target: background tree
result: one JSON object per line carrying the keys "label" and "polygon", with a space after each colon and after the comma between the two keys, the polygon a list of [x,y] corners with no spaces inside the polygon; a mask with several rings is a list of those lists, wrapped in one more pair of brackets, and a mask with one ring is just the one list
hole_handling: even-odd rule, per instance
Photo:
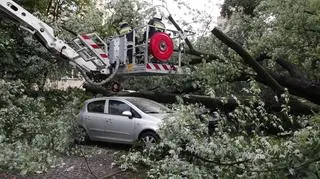
{"label": "background tree", "polygon": [[[71,71],[68,64],[64,62],[55,60],[40,43],[33,39],[30,34],[19,28],[18,29],[19,24],[13,24],[11,20],[7,19],[5,15],[2,15],[0,21],[1,28],[0,32],[1,36],[0,42],[1,58],[0,62],[2,67],[0,73],[1,77],[4,78],[14,80],[21,79],[29,88],[36,84],[41,89],[42,89],[47,78],[58,79]],[[77,24],[73,23],[69,23],[65,22],[72,17],[79,19],[81,18],[80,14],[86,12],[85,10],[91,7],[89,1],[44,1],[25,1],[21,4],[27,9],[36,14],[41,19],[54,28],[57,35],[63,38],[71,39],[70,34],[60,28],[66,25],[70,27],[74,26],[77,27]],[[96,17],[91,19],[87,19],[87,21],[92,23],[97,22],[101,23],[101,18]],[[83,18],[81,22],[86,23],[84,18]],[[92,7],[90,13],[95,10]],[[96,9],[95,12],[99,13]]]}
{"label": "background tree", "polygon": [[242,1],[230,0],[225,0],[222,6],[221,7],[221,16],[225,18],[230,18],[234,12],[236,13],[240,12],[246,15],[253,16],[254,16],[254,11],[261,1],[262,0],[246,0]]}

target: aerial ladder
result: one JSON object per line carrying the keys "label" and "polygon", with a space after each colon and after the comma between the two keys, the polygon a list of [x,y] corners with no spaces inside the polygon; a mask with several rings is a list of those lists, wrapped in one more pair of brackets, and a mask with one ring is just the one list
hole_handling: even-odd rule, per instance
{"label": "aerial ladder", "polygon": [[[0,10],[20,24],[21,28],[33,34],[40,43],[45,46],[51,54],[57,58],[66,60],[80,71],[85,80],[91,84],[96,85],[102,85],[107,83],[117,76],[145,76],[156,75],[179,74],[184,74],[181,65],[181,48],[185,34],[174,30],[166,29],[148,38],[148,31],[153,26],[149,25],[138,28],[146,30],[146,41],[141,43],[136,42],[136,32],[140,29],[135,29],[133,32],[134,37],[132,42],[128,42],[125,36],[116,36],[103,39],[94,33],[78,35],[73,41],[74,46],[71,46],[63,40],[58,38],[54,33],[54,30],[47,24],[39,19],[12,0],[0,0]],[[133,52],[133,56],[131,61],[127,61],[127,52],[128,48],[132,48]]]}

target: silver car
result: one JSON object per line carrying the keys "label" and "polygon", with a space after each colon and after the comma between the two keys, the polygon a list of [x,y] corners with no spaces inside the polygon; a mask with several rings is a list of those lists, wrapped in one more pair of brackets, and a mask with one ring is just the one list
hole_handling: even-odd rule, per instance
{"label": "silver car", "polygon": [[169,109],[165,106],[152,100],[134,97],[102,97],[100,98],[96,98],[85,101],[84,106],[79,115],[79,125],[82,131],[82,141],[88,140],[130,144],[137,140],[141,140],[145,143],[155,143],[159,138],[157,131],[162,120],[167,116]]}

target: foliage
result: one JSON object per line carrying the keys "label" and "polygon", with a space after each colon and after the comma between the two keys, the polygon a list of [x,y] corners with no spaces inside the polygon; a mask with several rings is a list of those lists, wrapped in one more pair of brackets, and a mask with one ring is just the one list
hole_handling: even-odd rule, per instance
{"label": "foliage", "polygon": [[[313,122],[308,122],[309,116],[302,116],[297,118],[289,115],[292,120],[299,120],[300,128],[294,131],[290,130],[284,128],[283,118],[275,114],[267,113],[264,104],[259,97],[260,90],[253,82],[250,89],[244,89],[253,96],[248,105],[242,104],[233,112],[226,114],[221,113],[220,119],[215,128],[214,134],[210,136],[208,130],[209,116],[202,121],[195,117],[200,107],[196,105],[179,105],[174,108],[178,112],[171,118],[166,119],[159,132],[162,140],[150,148],[139,150],[134,149],[127,153],[118,155],[118,163],[124,169],[129,169],[138,170],[142,168],[147,170],[148,178],[282,178],[286,177],[303,178],[319,176],[320,166],[320,139],[319,141],[320,129],[319,116],[314,117]],[[265,135],[270,131],[269,124],[278,131],[276,135]],[[283,111],[288,110],[288,106],[283,105]],[[282,95],[284,99],[287,99],[286,95]]]}
{"label": "foliage", "polygon": [[[263,60],[262,64],[274,73],[279,73],[287,75],[285,70],[275,63],[275,59],[282,58],[298,66],[298,68],[302,73],[304,78],[319,81],[319,55],[318,51],[319,41],[319,33],[317,25],[319,22],[319,2],[311,0],[306,1],[302,0],[296,1],[291,0],[287,1],[267,0],[253,0],[237,1],[229,0],[224,2],[222,11],[226,10],[230,10],[229,17],[221,18],[218,27],[234,40],[243,46],[253,57],[257,57],[261,54],[266,54],[270,59]],[[195,48],[202,52],[214,54],[220,57],[221,61],[206,62],[206,63],[192,67],[191,77],[181,79],[177,78],[170,78],[173,84],[180,84],[179,88],[189,90],[179,90],[188,93],[193,93],[195,90],[187,86],[191,83],[187,83],[183,80],[191,79],[192,83],[203,90],[195,92],[212,96],[226,96],[232,94],[237,96],[242,95],[241,89],[248,86],[246,80],[248,76],[256,76],[255,72],[242,62],[244,61],[234,51],[229,49],[214,36],[203,35],[197,38],[194,44]],[[168,83],[166,78],[158,84]],[[188,56],[186,62],[194,56]],[[152,90],[155,86],[148,85]],[[168,89],[162,89],[160,91],[170,90]],[[176,91],[173,85],[173,91]],[[222,14],[228,12],[221,12]]]}
{"label": "foliage", "polygon": [[265,65],[269,68],[281,72],[280,68],[274,63],[274,59],[281,58],[299,66],[300,70],[305,73],[308,78],[318,80],[319,78],[319,51],[319,43],[318,39],[320,34],[317,24],[319,24],[319,7],[311,0],[306,1],[302,0],[295,1],[291,0],[286,1],[268,0],[263,0],[256,6],[253,12],[253,16],[249,16],[243,12],[234,12],[233,14],[222,26],[228,35],[243,45],[246,49],[250,51],[253,56],[257,56],[264,53],[271,57],[273,60],[266,60]]}
{"label": "foliage", "polygon": [[221,12],[220,12],[223,17],[228,18],[232,16],[233,12],[243,12],[244,14],[253,16],[254,15],[254,11],[256,7],[261,1],[262,0],[245,0],[241,1],[233,0],[225,0],[221,8]]}
{"label": "foliage", "polygon": [[[43,87],[47,78],[58,79],[65,74],[69,69],[67,64],[61,61],[56,61],[46,49],[29,34],[20,28],[4,15],[2,14],[0,21],[0,64],[1,68],[0,73],[0,77],[7,80],[0,80],[0,170],[25,173],[45,170],[48,166],[53,165],[58,162],[60,154],[66,155],[74,151],[73,142],[75,132],[75,119],[80,107],[80,103],[86,97],[81,90],[70,90],[65,92],[57,91],[43,92]],[[67,23],[71,17],[76,20],[82,17],[86,14],[85,10],[90,9],[91,5],[90,1],[86,0],[70,0],[64,1],[52,0],[28,1],[15,1],[19,4],[50,25],[55,31],[58,36],[63,39],[72,37],[60,28],[66,25],[71,29],[74,25],[80,32],[82,27],[79,27],[72,23]],[[86,19],[94,24],[97,22],[101,23],[101,18]],[[39,88],[39,92],[31,92],[35,84]],[[86,23],[85,18],[81,21]],[[87,12],[95,13],[91,10]],[[82,12],[83,16],[79,16]]]}
{"label": "foliage", "polygon": [[149,19],[153,17],[155,10],[150,3],[151,2],[140,0],[121,0],[115,1],[109,0],[103,8],[102,12],[104,13],[105,17],[104,21],[106,28],[106,33],[103,35],[109,36],[113,36],[118,33],[119,29],[119,24],[122,22],[126,22],[133,27],[140,27],[146,23]]}
{"label": "foliage", "polygon": [[56,94],[46,98],[40,96],[36,97],[29,97],[25,95],[25,87],[20,81],[12,82],[1,80],[0,83],[0,154],[0,170],[15,171],[23,173],[45,170],[48,166],[56,164],[59,158],[57,156],[61,154],[70,154],[73,150],[73,145],[76,125],[75,121],[78,110],[79,102],[77,96],[74,96],[60,93],[60,97]]}
{"label": "foliage", "polygon": [[47,52],[40,44],[35,44],[31,38],[24,38],[25,33],[18,32],[15,28],[17,27],[13,25],[9,25],[4,28],[0,30],[1,37],[0,42],[0,48],[2,53],[0,53],[1,63],[2,69],[1,67],[0,75],[6,78],[11,79],[20,79],[30,87],[31,87],[33,83],[41,85],[43,82],[43,77],[45,80],[50,69],[55,69],[51,62],[43,59],[51,59],[50,55]]}
{"label": "foliage", "polygon": [[[318,67],[319,51],[319,41],[317,40],[320,36],[319,31],[320,27],[315,24],[319,24],[320,20],[320,16],[315,12],[319,11],[319,7],[313,7],[312,1],[287,1],[280,3],[277,1],[271,1],[268,3],[261,3],[258,7],[259,16],[252,22],[254,29],[251,29],[261,33],[253,33],[248,42],[248,45],[257,47],[256,50],[267,52],[275,58],[282,58],[290,60],[291,62],[300,66],[304,69],[311,69],[304,71],[310,76],[308,77],[319,79]],[[254,39],[258,35],[261,39],[258,43]],[[316,14],[309,14],[308,11],[314,12]],[[277,14],[275,18],[273,18],[273,14]]]}

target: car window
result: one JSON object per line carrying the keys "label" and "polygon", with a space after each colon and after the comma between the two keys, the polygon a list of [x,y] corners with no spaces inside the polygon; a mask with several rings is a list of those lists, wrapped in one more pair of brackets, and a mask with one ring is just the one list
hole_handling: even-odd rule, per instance
{"label": "car window", "polygon": [[109,100],[109,114],[116,115],[123,115],[121,114],[125,111],[131,111],[131,109],[129,105],[123,102],[114,100]]}
{"label": "car window", "polygon": [[161,113],[168,112],[169,110],[167,107],[161,104],[154,101],[148,99],[138,98],[129,98],[125,99],[127,100],[138,108],[145,113]]}
{"label": "car window", "polygon": [[105,100],[97,100],[99,101],[94,101],[88,104],[87,107],[88,112],[100,113],[104,113],[105,105]]}

